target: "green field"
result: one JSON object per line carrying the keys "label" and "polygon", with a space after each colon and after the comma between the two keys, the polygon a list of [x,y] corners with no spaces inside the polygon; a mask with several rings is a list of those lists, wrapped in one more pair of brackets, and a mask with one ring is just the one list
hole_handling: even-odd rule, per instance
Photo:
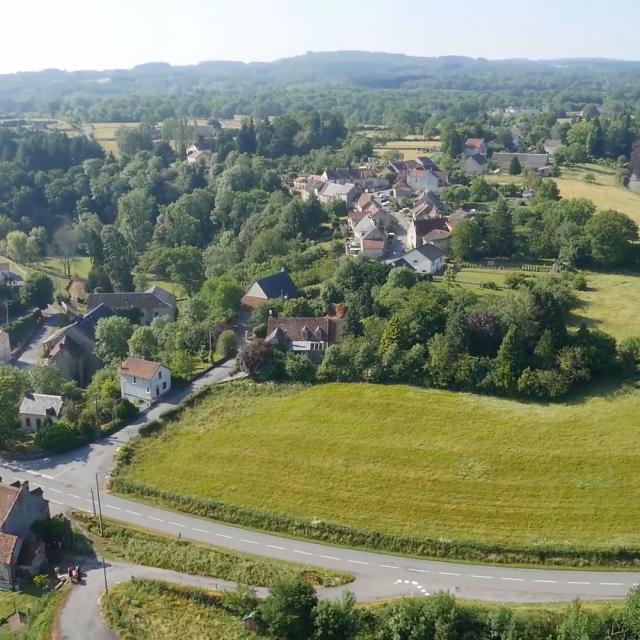
{"label": "green field", "polygon": [[419,136],[411,136],[405,139],[390,141],[382,146],[374,148],[376,155],[383,156],[390,151],[400,151],[404,160],[413,160],[420,156],[427,155],[434,156],[433,160],[437,160],[441,143],[437,140],[429,140]]}
{"label": "green field", "polygon": [[[640,224],[640,194],[635,193],[624,187],[617,185],[615,179],[615,171],[609,168],[593,164],[587,164],[574,167],[562,167],[561,176],[554,179],[558,184],[562,198],[585,198],[593,201],[599,210],[610,209],[622,211]],[[522,177],[501,174],[489,176],[489,180],[500,183],[515,182],[522,182]],[[584,180],[585,174],[592,173],[596,179],[596,183],[589,183]]]}
{"label": "green field", "polygon": [[109,590],[109,594],[102,599],[102,611],[107,623],[121,640],[165,640],[169,638],[177,638],[211,640],[248,640],[257,636],[246,631],[241,620],[232,616],[216,604],[217,596],[213,593],[200,590],[187,590],[172,584],[146,580],[134,580],[119,584]]}
{"label": "green field", "polygon": [[[577,292],[580,304],[572,313],[572,324],[577,327],[584,320],[590,328],[604,330],[619,339],[631,336],[640,336],[640,274],[625,274],[585,272],[588,284],[588,291]],[[504,285],[505,276],[510,273],[521,273],[529,277],[536,277],[537,273],[523,271],[519,269],[495,269],[478,267],[459,269],[456,282],[482,295],[505,295],[509,290]],[[492,281],[500,287],[499,291],[488,289],[482,289],[479,284]]]}
{"label": "green field", "polygon": [[219,389],[183,413],[181,419],[157,436],[139,441],[132,464],[121,471],[124,477],[168,491],[220,500],[228,503],[348,525],[364,529],[422,537],[563,547],[584,546],[640,545],[640,511],[632,506],[640,492],[640,441],[636,436],[640,391],[628,387],[613,395],[596,396],[577,403],[545,406],[461,393],[404,387],[357,384],[334,384],[309,388],[236,385]]}

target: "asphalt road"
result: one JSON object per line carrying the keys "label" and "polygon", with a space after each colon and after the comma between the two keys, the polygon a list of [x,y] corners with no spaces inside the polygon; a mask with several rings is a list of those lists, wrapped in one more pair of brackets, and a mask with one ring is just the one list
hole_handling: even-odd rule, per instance
{"label": "asphalt road", "polygon": [[[105,516],[154,530],[253,554],[351,572],[357,577],[350,587],[361,601],[407,595],[416,595],[445,590],[465,598],[505,602],[569,601],[577,597],[584,599],[622,599],[631,587],[640,583],[640,573],[530,569],[430,561],[343,548],[254,531],[185,515],[114,496],[102,492],[102,509]],[[108,439],[76,451],[35,461],[18,463],[4,462],[0,464],[0,473],[5,483],[19,478],[41,487],[53,510],[79,509],[91,512],[93,508],[90,492],[96,485],[96,474],[102,490],[105,476],[110,472],[117,449],[136,435],[141,425],[148,419],[154,419],[184,399],[193,389],[226,381],[234,367],[232,360],[206,374],[190,387],[173,393],[168,400],[150,410],[148,414]]]}
{"label": "asphalt road", "polygon": [[65,322],[64,316],[58,308],[51,305],[42,312],[46,319],[43,324],[33,335],[14,364],[20,368],[27,369],[36,364],[44,363],[47,360],[43,357],[42,342],[48,338],[60,328]]}

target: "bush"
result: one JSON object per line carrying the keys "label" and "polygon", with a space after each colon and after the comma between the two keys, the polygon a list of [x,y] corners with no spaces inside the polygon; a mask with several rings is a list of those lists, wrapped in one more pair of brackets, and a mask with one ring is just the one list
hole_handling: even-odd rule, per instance
{"label": "bush", "polygon": [[589,172],[584,175],[584,181],[588,183],[592,184],[596,183],[596,178],[594,174],[590,172]]}
{"label": "bush", "polygon": [[33,577],[32,582],[35,587],[39,589],[43,590],[47,588],[49,583],[49,578],[47,574],[38,574]]}
{"label": "bush", "polygon": [[583,273],[577,273],[575,276],[573,281],[574,287],[577,291],[587,291],[588,287],[587,279]]}
{"label": "bush", "polygon": [[128,399],[124,398],[117,402],[116,409],[116,416],[119,420],[123,421],[127,421],[133,418],[137,415],[139,411],[137,407],[131,402]]}
{"label": "bush", "polygon": [[485,281],[480,283],[479,287],[483,289],[494,290],[498,290],[499,286],[495,282],[491,281]]}
{"label": "bush", "polygon": [[235,354],[236,350],[236,337],[234,331],[230,330],[224,330],[218,338],[216,346],[216,352],[218,356],[226,360]]}
{"label": "bush", "polygon": [[315,380],[315,366],[306,355],[300,355],[292,353],[288,353],[285,360],[285,370],[288,378],[295,382],[311,383]]}
{"label": "bush", "polygon": [[41,428],[37,433],[35,437],[35,442],[36,446],[42,449],[50,451],[65,451],[74,447],[81,443],[82,439],[78,433],[67,423],[61,420],[59,422],[46,425]]}
{"label": "bush", "polygon": [[16,320],[3,328],[9,335],[11,343],[12,349],[18,348],[30,335],[36,328],[42,319],[42,315],[39,309],[32,313]]}
{"label": "bush", "polygon": [[504,283],[510,289],[516,289],[527,282],[527,278],[524,274],[518,273],[510,273],[505,276]]}

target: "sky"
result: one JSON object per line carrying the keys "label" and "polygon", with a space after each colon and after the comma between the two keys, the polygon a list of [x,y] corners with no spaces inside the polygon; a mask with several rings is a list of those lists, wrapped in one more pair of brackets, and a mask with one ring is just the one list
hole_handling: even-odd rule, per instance
{"label": "sky", "polygon": [[205,60],[270,61],[311,51],[354,50],[382,51],[424,56],[457,55],[495,59],[522,57],[537,59],[568,57],[601,57],[640,60],[640,43],[636,32],[640,21],[640,1],[634,0],[569,0],[417,0],[398,2],[387,0],[95,0],[3,0],[0,15],[0,74],[57,67],[66,70],[128,68],[145,62],[160,61],[176,64],[192,64]]}

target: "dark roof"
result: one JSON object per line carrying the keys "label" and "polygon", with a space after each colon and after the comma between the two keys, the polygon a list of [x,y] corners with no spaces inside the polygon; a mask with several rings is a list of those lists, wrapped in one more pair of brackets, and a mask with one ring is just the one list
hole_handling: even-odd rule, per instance
{"label": "dark roof", "polygon": [[432,218],[428,219],[422,219],[414,221],[417,238],[422,238],[430,232],[437,229],[448,231],[448,228],[446,222],[443,218]]}
{"label": "dark roof", "polygon": [[257,280],[257,283],[268,298],[272,299],[279,298],[294,298],[298,296],[298,291],[288,272],[284,270]]}
{"label": "dark roof", "polygon": [[101,304],[103,304],[112,309],[122,309],[131,307],[141,309],[157,307],[159,304],[176,309],[176,300],[174,296],[160,287],[154,287],[144,292],[99,293],[92,293],[88,295],[87,308],[93,310]]}
{"label": "dark roof", "polygon": [[416,248],[415,250],[430,260],[435,261],[435,260],[444,256],[443,252],[435,246],[431,244],[425,244]]}
{"label": "dark roof", "polygon": [[84,334],[93,340],[95,337],[95,332],[98,321],[102,319],[112,317],[117,314],[104,304],[100,303],[99,305],[91,309],[87,314],[76,321],[75,326]]}
{"label": "dark roof", "polygon": [[507,168],[515,156],[523,168],[541,168],[547,166],[549,161],[549,154],[517,153],[498,152],[493,154],[492,159],[495,162],[503,168]]}
{"label": "dark roof", "polygon": [[436,209],[441,212],[446,212],[451,208],[445,204],[437,194],[431,191],[425,191],[418,197],[414,203],[414,209],[422,205],[427,204],[432,206]]}
{"label": "dark roof", "polygon": [[267,341],[276,338],[286,341],[325,341],[331,344],[340,341],[344,320],[341,318],[325,317],[279,317],[269,316],[267,331]]}
{"label": "dark roof", "polygon": [[436,163],[432,159],[427,156],[421,156],[416,159],[422,166],[424,168],[429,170],[433,172],[438,172],[441,170]]}
{"label": "dark roof", "polygon": [[447,239],[451,237],[451,232],[447,230],[438,229],[434,229],[425,235],[424,239],[429,242],[432,241],[443,240]]}
{"label": "dark roof", "polygon": [[469,157],[474,159],[479,165],[483,165],[488,163],[486,157],[480,154],[477,153],[470,156]]}

